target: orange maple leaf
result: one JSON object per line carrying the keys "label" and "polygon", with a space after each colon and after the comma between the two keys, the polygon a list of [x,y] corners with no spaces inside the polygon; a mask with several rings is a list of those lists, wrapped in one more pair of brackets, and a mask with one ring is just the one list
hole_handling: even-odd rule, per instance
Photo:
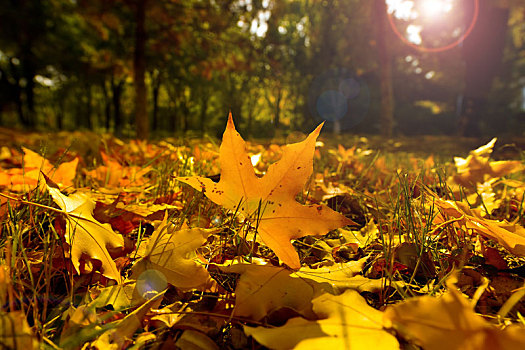
{"label": "orange maple leaf", "polygon": [[463,202],[439,199],[434,197],[431,201],[432,205],[440,209],[441,213],[434,218],[434,222],[438,224],[445,222],[450,217],[458,219],[456,224],[466,229],[471,229],[475,232],[483,236],[498,242],[509,251],[515,255],[522,257],[525,256],[525,228],[517,223],[494,220],[482,217],[481,213],[481,209],[471,209],[467,203]]}
{"label": "orange maple leaf", "polygon": [[290,241],[308,235],[319,235],[346,225],[354,224],[351,220],[323,205],[301,205],[294,198],[303,188],[313,171],[313,157],[316,140],[320,132],[322,124],[317,127],[304,141],[287,145],[280,160],[269,167],[265,176],[261,178],[257,177],[247,152],[245,142],[236,130],[230,113],[220,149],[219,161],[221,165],[221,180],[217,183],[205,177],[179,177],[178,180],[188,184],[194,188],[203,191],[210,200],[231,210],[239,211],[247,217],[258,221],[257,230],[265,244],[272,249],[279,258],[291,268],[297,269],[301,266],[298,255]]}
{"label": "orange maple leaf", "polygon": [[124,166],[104,153],[105,152],[101,152],[101,156],[105,165],[99,165],[96,169],[90,171],[86,171],[87,175],[99,181],[105,187],[117,187],[142,186],[148,181],[144,176],[151,171],[151,167],[128,166]]}
{"label": "orange maple leaf", "polygon": [[41,172],[45,174],[61,187],[69,187],[73,186],[73,181],[76,175],[76,171],[79,160],[78,156],[69,162],[62,163],[57,167],[53,166],[49,161],[41,156],[37,153],[22,146],[24,152],[23,161],[23,168],[14,168],[3,171],[0,168],[0,186],[8,187],[12,191],[24,192],[36,187],[41,177]]}
{"label": "orange maple leaf", "polygon": [[493,138],[489,143],[469,152],[468,158],[454,157],[454,161],[457,169],[457,174],[453,176],[454,182],[467,188],[475,187],[477,183],[483,183],[492,178],[499,178],[511,173],[519,171],[523,169],[522,161],[490,161],[490,157],[497,139],[498,138]]}

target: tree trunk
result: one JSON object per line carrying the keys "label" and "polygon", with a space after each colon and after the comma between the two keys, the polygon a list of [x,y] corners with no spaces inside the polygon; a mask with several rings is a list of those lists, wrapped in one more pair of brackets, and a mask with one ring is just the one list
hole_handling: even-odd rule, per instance
{"label": "tree trunk", "polygon": [[147,139],[149,135],[149,123],[147,111],[147,93],[145,81],[146,62],[145,51],[146,38],[145,21],[146,0],[137,0],[136,5],[136,18],[135,39],[134,62],[134,76],[135,98],[135,118],[137,139]]}
{"label": "tree trunk", "polygon": [[110,125],[111,117],[111,99],[109,96],[108,90],[106,86],[106,81],[104,78],[101,83],[104,99],[104,114],[105,118],[104,123],[106,131],[107,132],[109,132],[111,124]]}
{"label": "tree trunk", "polygon": [[158,71],[156,72],[151,74],[151,75],[153,82],[153,88],[152,92],[153,98],[153,106],[152,123],[153,121],[152,129],[156,132],[159,128],[158,104],[159,94],[161,83],[160,73]]}
{"label": "tree trunk", "polygon": [[56,126],[59,130],[63,130],[64,124],[64,115],[65,115],[64,111],[65,109],[64,104],[65,102],[63,97],[60,93],[56,101]]}
{"label": "tree trunk", "polygon": [[202,92],[201,94],[200,113],[200,130],[201,136],[204,136],[206,129],[206,121],[209,99],[209,97],[207,93]]}
{"label": "tree trunk", "polygon": [[180,109],[182,113],[181,112],[180,124],[181,122],[180,129],[183,135],[185,135],[188,129],[188,119],[189,109],[185,100],[183,100]]}
{"label": "tree trunk", "polygon": [[274,127],[276,132],[280,129],[281,111],[281,103],[283,95],[283,92],[281,87],[278,83],[277,91],[275,107],[274,122]]}
{"label": "tree trunk", "polygon": [[22,90],[20,87],[20,78],[18,74],[17,68],[10,57],[9,62],[9,69],[11,73],[14,83],[9,82],[9,79],[7,79],[7,72],[2,72],[2,80],[6,79],[5,80],[6,86],[6,92],[9,100],[11,100],[15,103],[16,107],[16,111],[18,115],[18,119],[22,125],[26,126],[26,120],[24,110],[24,105],[22,101]]}
{"label": "tree trunk", "polygon": [[[470,35],[465,38],[462,50],[465,66],[465,86],[463,96],[459,131],[461,135],[475,137],[481,135],[479,123],[486,109],[485,104],[495,76],[502,60],[509,13],[509,9],[495,6],[488,0],[479,0],[479,12],[476,24]],[[464,12],[474,14],[474,8],[470,8]],[[467,18],[465,22],[470,23],[473,18]]]}
{"label": "tree trunk", "polygon": [[26,115],[27,127],[33,129],[36,125],[35,117],[34,86],[35,88],[34,78],[36,74],[33,62],[32,61],[32,57],[28,57],[24,65],[24,77],[26,81],[26,85],[24,88],[26,100],[27,111]]}
{"label": "tree trunk", "polygon": [[93,100],[92,87],[89,83],[86,86],[86,104],[85,109],[86,107],[85,115],[85,119],[84,124],[89,130],[93,130],[93,124],[91,119],[92,117],[92,113],[93,107],[92,109]]}
{"label": "tree trunk", "polygon": [[124,84],[124,80],[119,80],[116,84],[114,77],[111,78],[112,98],[113,103],[114,121],[114,128],[116,136],[121,136],[122,134],[123,123],[121,111],[120,100]]}
{"label": "tree trunk", "polygon": [[374,15],[376,27],[376,38],[377,50],[380,67],[379,66],[380,84],[380,120],[381,134],[385,137],[391,137],[393,132],[394,122],[394,100],[392,74],[392,58],[386,38],[388,34],[387,28],[388,24],[387,9],[385,0],[374,0]]}

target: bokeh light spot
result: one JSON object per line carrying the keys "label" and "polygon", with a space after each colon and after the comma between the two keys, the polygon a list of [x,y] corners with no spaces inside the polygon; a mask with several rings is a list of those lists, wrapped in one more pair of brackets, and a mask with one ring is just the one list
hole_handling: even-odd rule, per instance
{"label": "bokeh light spot", "polygon": [[323,120],[334,123],[331,127],[336,132],[349,129],[361,123],[368,112],[370,105],[370,94],[368,85],[363,78],[346,68],[332,68],[314,77],[310,86],[308,97],[308,107],[313,117],[318,120]]}
{"label": "bokeh light spot", "polygon": [[325,119],[332,121],[340,119],[345,116],[348,110],[347,100],[341,92],[333,90],[329,90],[322,93],[319,97],[317,101],[317,110],[320,116]]}
{"label": "bokeh light spot", "polygon": [[167,288],[167,280],[163,273],[157,270],[149,269],[140,274],[137,280],[136,287],[139,294],[141,296],[145,299],[150,299]]}
{"label": "bokeh light spot", "polygon": [[360,85],[358,81],[356,79],[352,78],[347,78],[349,79],[344,79],[340,82],[339,87],[339,91],[345,98],[350,99],[356,98],[359,95],[360,91]]}

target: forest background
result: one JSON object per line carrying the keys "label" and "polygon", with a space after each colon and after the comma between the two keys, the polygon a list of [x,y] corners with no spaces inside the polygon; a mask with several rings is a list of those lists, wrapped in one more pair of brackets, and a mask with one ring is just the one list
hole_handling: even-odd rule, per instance
{"label": "forest background", "polygon": [[309,131],[321,120],[327,120],[326,128],[335,132],[378,133],[388,136],[395,135],[471,133],[475,135],[521,134],[525,128],[525,3],[520,0],[494,0],[440,1],[425,17],[423,8],[432,1],[384,0],[228,0],[11,0],[0,6],[0,125],[35,130],[71,130],[88,129],[127,137],[220,135],[226,115],[231,110],[240,131],[246,136],[271,137],[294,130]]}

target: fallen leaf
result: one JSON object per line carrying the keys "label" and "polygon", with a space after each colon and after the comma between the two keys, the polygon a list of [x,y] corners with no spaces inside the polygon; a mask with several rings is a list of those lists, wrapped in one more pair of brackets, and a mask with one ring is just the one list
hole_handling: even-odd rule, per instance
{"label": "fallen leaf", "polygon": [[41,171],[61,187],[68,187],[73,186],[73,180],[76,175],[76,170],[79,160],[78,158],[74,158],[72,161],[63,163],[56,168],[48,161],[35,152],[23,147],[24,155],[24,168],[28,169],[25,175],[33,179],[38,180],[40,176],[40,171]]}
{"label": "fallen leaf", "polygon": [[9,313],[0,312],[0,343],[2,348],[11,349],[39,349],[39,344],[36,338],[33,334],[26,320],[25,314],[19,311],[7,312]]}
{"label": "fallen leaf", "polygon": [[312,298],[316,296],[321,289],[321,285],[314,281],[305,278],[301,278],[289,270],[280,267],[249,264],[236,264],[229,266],[218,266],[223,272],[241,274],[235,290],[236,300],[233,315],[239,317],[246,317],[255,320],[260,320],[270,313],[282,308],[289,308],[307,317],[312,317],[312,306],[311,302]]}
{"label": "fallen leaf", "polygon": [[189,289],[198,288],[203,286],[210,282],[210,277],[203,264],[199,264],[194,261],[196,255],[194,251],[205,243],[209,235],[217,232],[217,229],[206,229],[198,228],[176,231],[174,226],[169,223],[166,216],[161,223],[156,229],[149,240],[146,250],[141,261],[134,266],[134,273],[140,274],[151,269],[155,270],[163,274],[167,282],[181,289]]}
{"label": "fallen leaf", "polygon": [[352,224],[351,220],[323,205],[302,205],[295,200],[296,195],[302,190],[313,170],[313,156],[316,140],[323,125],[318,126],[303,142],[287,145],[280,160],[270,166],[264,177],[258,179],[246,150],[245,142],[236,130],[230,113],[220,149],[221,179],[216,184],[210,178],[196,177],[177,177],[178,180],[188,184],[198,190],[202,190],[209,199],[216,203],[234,211],[238,210],[252,220],[265,244],[272,249],[281,260],[293,269],[297,269],[301,266],[298,255],[290,241],[308,235],[321,235],[333,229]]}
{"label": "fallen leaf", "polygon": [[338,229],[346,244],[350,245],[355,248],[356,252],[358,247],[364,247],[369,244],[378,237],[379,231],[373,219],[367,222],[364,227],[359,230],[352,230]]}
{"label": "fallen leaf", "polygon": [[95,340],[90,345],[96,349],[105,350],[107,349],[114,350],[122,349],[131,343],[133,335],[138,328],[142,326],[143,321],[146,315],[150,310],[153,307],[160,305],[164,291],[149,300],[122,319],[107,325],[108,330],[103,333]]}
{"label": "fallen leaf", "polygon": [[467,229],[471,229],[478,234],[496,241],[512,253],[519,256],[525,256],[525,228],[517,223],[510,223],[506,221],[500,221],[487,219],[482,217],[479,209],[470,209],[467,203],[456,201],[444,200],[437,198],[429,199],[433,205],[438,207],[443,215],[439,215],[434,218],[434,222],[438,224],[446,221],[445,216],[449,216],[458,219],[455,225],[459,225]]}
{"label": "fallen leaf", "polygon": [[0,266],[0,305],[8,305],[8,292],[9,288],[12,288],[10,283],[12,283],[8,268],[7,266]]}
{"label": "fallen leaf", "polygon": [[89,301],[89,306],[96,308],[102,308],[112,304],[113,309],[119,311],[128,309],[139,305],[144,302],[144,298],[137,293],[136,281],[130,281],[126,280],[122,284],[109,286],[104,288],[96,288],[89,293],[96,295],[93,300]]}
{"label": "fallen leaf", "polygon": [[[333,289],[341,293],[345,288],[347,282],[354,277],[361,273],[368,259],[368,256],[356,261],[350,261],[345,263],[335,264],[329,267],[323,267],[314,269],[306,267],[300,267],[302,268],[295,273],[303,279],[309,279],[323,284],[327,284],[331,286],[331,288],[324,287],[328,290]],[[343,290],[339,290],[342,286]]]}
{"label": "fallen leaf", "polygon": [[489,161],[491,155],[497,138],[493,138],[489,143],[470,152],[466,159],[459,157],[455,157],[454,159],[457,170],[457,174],[453,178],[454,182],[467,188],[476,187],[476,184],[481,184],[492,178],[498,178],[503,176],[523,169],[522,161]]}
{"label": "fallen leaf", "polygon": [[255,327],[244,326],[245,333],[251,336],[261,344],[272,349],[318,349],[323,348],[335,350],[340,349],[399,349],[399,345],[395,337],[383,329],[382,322],[383,313],[369,306],[366,301],[357,291],[349,290],[338,296],[323,294],[312,301],[314,313],[319,320],[311,321],[301,318],[293,318],[287,321],[285,325],[273,328]]}
{"label": "fallen leaf", "polygon": [[183,331],[182,335],[178,338],[175,344],[178,348],[182,349],[203,350],[219,350],[219,346],[209,338],[209,337],[202,333],[194,330],[189,329]]}
{"label": "fallen leaf", "polygon": [[[152,326],[156,328],[165,327],[171,328],[184,317],[188,314],[179,312],[183,309],[183,302],[177,302],[172,304],[165,306],[159,309],[154,310],[155,315],[151,317],[151,322]],[[187,311],[187,309],[184,310]]]}
{"label": "fallen leaf", "polygon": [[[304,279],[309,279],[323,284],[323,289],[336,294],[344,291],[350,289],[360,292],[365,292],[378,293],[388,287],[397,288],[403,288],[406,284],[402,281],[393,281],[387,278],[371,279],[358,274],[358,269],[362,270],[363,262],[368,258],[364,258],[358,261],[352,261],[341,265],[335,265],[331,267],[315,269],[301,268],[296,274]],[[330,289],[326,284],[331,285]]]}
{"label": "fallen leaf", "polygon": [[71,260],[75,269],[79,274],[80,259],[83,254],[100,261],[102,265],[103,275],[116,281],[120,284],[122,280],[121,274],[118,270],[116,265],[108,251],[107,246],[114,248],[119,248],[124,246],[124,241],[121,235],[114,232],[109,224],[102,224],[95,220],[92,215],[95,204],[87,195],[78,193],[71,194],[69,197],[62,194],[58,188],[50,186],[48,181],[47,188],[54,201],[62,210],[66,218],[66,229],[65,238],[70,247],[71,252]]}
{"label": "fallen leaf", "polygon": [[525,343],[525,328],[517,326],[510,326],[502,330],[491,324],[475,313],[472,305],[453,285],[449,285],[448,291],[438,298],[429,296],[416,297],[387,308],[384,314],[385,325],[394,328],[407,339],[415,342],[427,350],[455,349],[468,350],[520,349]]}
{"label": "fallen leaf", "polygon": [[73,181],[76,175],[76,170],[79,160],[78,158],[74,158],[72,161],[63,163],[56,167],[51,164],[48,160],[42,157],[37,153],[29,149],[22,147],[24,152],[22,168],[13,168],[6,170],[0,172],[0,186],[8,187],[11,191],[20,192],[24,192],[36,187],[41,177],[41,173],[43,173],[60,187],[69,187],[73,186]]}
{"label": "fallen leaf", "polygon": [[100,327],[101,320],[93,307],[84,304],[77,307],[71,306],[65,311],[63,315],[66,319],[60,335],[60,346],[63,348],[74,348],[100,334],[104,331]]}
{"label": "fallen leaf", "polygon": [[416,271],[416,276],[424,278],[431,278],[436,276],[436,268],[429,251],[423,249],[414,243],[404,242],[394,248],[395,263],[397,262],[408,268],[409,273]]}
{"label": "fallen leaf", "polygon": [[140,186],[144,186],[148,179],[144,176],[151,171],[151,167],[127,166],[123,166],[117,161],[111,158],[103,152],[100,153],[103,160],[104,164],[91,171],[86,171],[87,175],[95,179],[104,187],[117,187]]}

